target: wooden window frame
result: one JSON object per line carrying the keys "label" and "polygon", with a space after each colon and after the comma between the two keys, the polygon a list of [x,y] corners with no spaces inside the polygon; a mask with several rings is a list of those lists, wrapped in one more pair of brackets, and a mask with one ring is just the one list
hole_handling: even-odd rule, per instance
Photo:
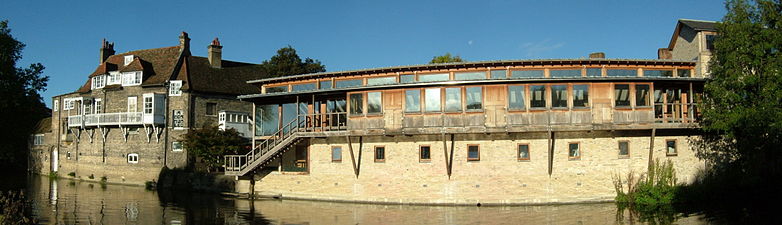
{"label": "wooden window frame", "polygon": [[[620,140],[617,142],[618,152],[618,158],[621,159],[629,159],[630,157],[631,152],[630,149],[630,141],[628,140]],[[622,155],[621,152],[621,143],[626,143],[627,147],[627,155]]]}
{"label": "wooden window frame", "polygon": [[[580,147],[580,142],[568,142],[567,148],[568,160],[571,161],[576,161],[581,160],[582,156],[581,145]],[[571,156],[570,151],[570,147],[572,144],[576,144],[578,147],[578,156]]]}
{"label": "wooden window frame", "polygon": [[[342,150],[343,150],[342,146],[333,146],[332,145],[330,154],[331,162],[334,163],[341,163],[342,161]],[[334,151],[335,149],[339,149],[340,151],[340,158],[338,159],[334,159]]]}
{"label": "wooden window frame", "polygon": [[[480,161],[480,145],[478,144],[467,144],[467,161],[470,162],[475,162]],[[478,157],[476,158],[470,158],[470,153],[469,155],[470,150],[470,146],[471,147],[473,146],[477,147],[478,153]]]}
{"label": "wooden window frame", "polygon": [[[380,90],[376,91],[369,91],[363,92],[364,98],[364,104],[363,102],[364,108],[364,115],[367,117],[382,117],[384,113],[384,95],[385,95],[384,91]],[[376,93],[374,92],[380,93],[380,112],[376,113],[369,113],[369,103],[368,105],[369,99],[369,93]]]}
{"label": "wooden window frame", "polygon": [[[506,97],[505,106],[508,112],[512,113],[513,112],[527,112],[530,107],[529,106],[529,98],[527,84],[507,84],[509,85],[505,85],[505,93]],[[511,109],[510,106],[510,87],[513,86],[518,86],[523,88],[523,93],[524,97],[523,102],[524,105],[523,109]]]}
{"label": "wooden window frame", "polygon": [[[568,98],[570,109],[575,111],[582,110],[586,111],[587,110],[591,110],[592,106],[592,83],[569,83],[569,100]],[[587,86],[586,94],[587,96],[587,105],[589,106],[575,106],[575,91],[574,87],[576,86],[580,86],[583,85]]]}
{"label": "wooden window frame", "polygon": [[[419,163],[426,163],[431,162],[431,156],[432,150],[430,145],[419,145],[419,149],[418,153],[419,157]],[[423,147],[428,147],[429,149],[429,158],[427,159],[423,159],[422,157],[422,153]]]}
{"label": "wooden window frame", "polygon": [[[523,162],[527,162],[531,161],[531,153],[530,144],[528,143],[518,143],[517,146],[516,151],[517,161]],[[527,158],[521,158],[519,152],[520,154],[520,146],[527,146]]]}
{"label": "wooden window frame", "polygon": [[[559,68],[547,68],[548,72],[548,78],[565,79],[580,78],[584,77],[586,73],[586,70],[582,67],[563,67]],[[580,71],[580,75],[576,77],[552,77],[551,75],[551,71],[561,71],[564,70],[578,70]]]}
{"label": "wooden window frame", "polygon": [[[632,110],[633,108],[634,102],[633,94],[634,96],[633,90],[634,92],[634,84],[632,83],[626,82],[622,82],[620,83],[612,83],[611,86],[611,104],[614,110]],[[628,101],[629,105],[625,106],[617,106],[616,85],[628,85]]]}
{"label": "wooden window frame", "polygon": [[[551,92],[548,84],[544,84],[540,83],[542,84],[530,84],[524,89],[527,91],[528,95],[527,94],[528,99],[527,102],[529,103],[527,107],[528,111],[546,111],[550,109],[551,102],[550,99]],[[533,90],[531,88],[535,86],[542,86],[544,92],[542,98],[543,96],[544,106],[542,107],[534,107],[531,105],[532,101],[532,96]]]}
{"label": "wooden window frame", "polygon": [[[374,162],[385,162],[386,160],[386,147],[383,145],[377,145],[379,146],[374,146]],[[378,159],[377,155],[378,151],[377,152],[378,148],[383,148],[383,157],[382,159]]]}
{"label": "wooden window frame", "polygon": [[[218,105],[218,103],[214,102],[206,102],[205,105],[205,115],[208,116],[212,116],[216,117],[219,113],[219,110],[217,109]],[[213,111],[215,112],[211,112],[214,114],[210,114],[209,109],[210,104],[212,104],[214,106]]]}
{"label": "wooden window frame", "polygon": [[[665,142],[665,152],[666,156],[673,157],[678,156],[678,140],[676,139],[666,139]],[[671,140],[674,144],[674,153],[670,153],[668,150],[668,142],[671,142]]]}
{"label": "wooden window frame", "polygon": [[[421,97],[422,98],[421,105],[422,113],[425,114],[442,114],[446,112],[444,112],[445,92],[445,88],[441,87],[429,87],[425,88],[422,88],[422,92]],[[426,90],[429,89],[438,89],[440,94],[439,99],[440,109],[437,111],[429,111],[426,109],[426,105],[427,101],[425,101],[426,99]]]}
{"label": "wooden window frame", "polygon": [[[632,93],[632,99],[633,99],[631,103],[634,109],[652,109],[654,105],[654,91],[652,83],[634,83],[631,85]],[[638,96],[637,95],[637,86],[640,85],[646,85],[648,88],[647,106],[638,106],[637,103]]]}
{"label": "wooden window frame", "polygon": [[[485,110],[485,106],[486,100],[485,102],[486,90],[487,90],[486,86],[480,85],[465,85],[467,86],[462,86],[461,90],[462,98],[462,111],[466,113],[483,113]],[[476,110],[477,109],[467,109],[467,94],[466,92],[467,88],[473,88],[476,87],[481,88],[481,97],[480,95],[481,108]]]}
{"label": "wooden window frame", "polygon": [[[423,101],[424,93],[423,89],[419,88],[411,88],[409,89],[402,89],[402,98],[403,98],[402,102],[403,108],[402,113],[406,115],[419,115],[423,113],[424,109]],[[418,98],[419,110],[414,112],[407,112],[407,91],[409,91],[410,90],[414,90],[418,91]]]}

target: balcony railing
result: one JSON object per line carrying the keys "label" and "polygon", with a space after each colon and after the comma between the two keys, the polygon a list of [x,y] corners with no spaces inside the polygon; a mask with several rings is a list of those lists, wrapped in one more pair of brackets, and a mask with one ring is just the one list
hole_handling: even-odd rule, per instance
{"label": "balcony railing", "polygon": [[70,127],[87,126],[85,127],[96,126],[108,126],[131,125],[142,125],[144,122],[144,118],[142,112],[122,112],[118,113],[105,113],[82,115],[68,116],[68,124]]}

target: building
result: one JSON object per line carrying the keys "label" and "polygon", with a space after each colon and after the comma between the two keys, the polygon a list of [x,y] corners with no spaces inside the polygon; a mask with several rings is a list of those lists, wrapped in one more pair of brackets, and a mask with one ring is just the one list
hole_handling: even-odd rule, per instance
{"label": "building", "polygon": [[114,44],[103,41],[97,68],[86,77],[84,85],[73,92],[52,97],[53,111],[51,121],[51,132],[46,134],[45,146],[51,146],[45,150],[33,151],[32,159],[37,159],[35,172],[46,174],[56,170],[62,177],[68,174],[81,179],[102,179],[114,183],[142,184],[158,179],[161,168],[185,168],[193,165],[193,159],[184,148],[180,140],[188,130],[208,125],[218,125],[222,128],[235,128],[249,138],[249,122],[247,118],[252,109],[250,105],[237,99],[238,95],[257,93],[257,89],[243,81],[262,78],[264,73],[257,64],[222,60],[222,46],[216,38],[208,47],[208,57],[191,56],[188,33],[183,32],[179,37],[179,45],[168,47],[132,51],[115,55]]}
{"label": "building", "polygon": [[679,19],[671,39],[667,48],[662,48],[658,50],[658,59],[688,60],[696,62],[695,73],[703,76],[708,76],[708,64],[712,56],[713,42],[717,34],[716,26],[717,22],[713,21],[709,21],[685,19]]}

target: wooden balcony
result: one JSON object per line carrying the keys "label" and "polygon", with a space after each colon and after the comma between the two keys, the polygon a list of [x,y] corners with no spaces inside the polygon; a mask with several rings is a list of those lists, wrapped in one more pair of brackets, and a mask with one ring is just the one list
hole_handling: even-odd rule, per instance
{"label": "wooden balcony", "polygon": [[144,114],[141,112],[122,112],[118,113],[105,113],[81,115],[68,116],[68,127],[85,127],[118,126],[129,126],[149,124],[159,125],[164,123],[164,115],[160,114]]}

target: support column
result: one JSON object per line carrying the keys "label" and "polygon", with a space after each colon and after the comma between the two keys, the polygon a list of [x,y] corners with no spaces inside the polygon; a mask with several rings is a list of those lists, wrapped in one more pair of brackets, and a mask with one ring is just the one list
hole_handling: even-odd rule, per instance
{"label": "support column", "polygon": [[553,131],[549,130],[548,133],[548,150],[549,154],[548,163],[548,173],[550,177],[553,171],[554,147],[555,142],[554,141],[555,136]]}
{"label": "support column", "polygon": [[653,166],[654,161],[653,158],[654,145],[656,133],[656,128],[654,128],[651,130],[650,143],[648,161],[648,170],[651,170]]}

